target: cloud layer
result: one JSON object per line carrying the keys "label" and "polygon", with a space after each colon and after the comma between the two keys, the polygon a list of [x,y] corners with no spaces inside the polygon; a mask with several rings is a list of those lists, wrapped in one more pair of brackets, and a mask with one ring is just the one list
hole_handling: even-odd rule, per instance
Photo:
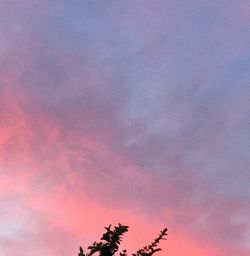
{"label": "cloud layer", "polygon": [[98,238],[106,225],[121,222],[130,226],[130,231],[123,243],[131,252],[151,241],[159,230],[165,226],[169,227],[169,240],[163,244],[164,251],[158,255],[209,255],[222,256],[231,254],[248,255],[250,250],[250,224],[248,215],[250,210],[249,167],[250,142],[249,138],[250,58],[249,5],[244,1],[210,1],[206,3],[198,1],[108,1],[28,1],[0,1],[0,204],[0,251],[4,256],[76,255],[79,244],[87,245]]}

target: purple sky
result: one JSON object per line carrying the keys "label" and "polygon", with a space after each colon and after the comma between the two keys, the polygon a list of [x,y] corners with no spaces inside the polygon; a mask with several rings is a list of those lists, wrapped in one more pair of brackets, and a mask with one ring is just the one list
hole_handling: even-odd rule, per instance
{"label": "purple sky", "polygon": [[150,241],[159,230],[165,226],[169,227],[169,240],[163,244],[166,251],[158,254],[204,256],[249,255],[250,251],[250,9],[250,0],[215,0],[206,1],[190,0],[153,0],[149,1],[81,0],[62,1],[0,0],[0,254],[5,256],[57,256],[77,255],[79,243],[85,247],[101,234],[103,226],[123,222],[131,227],[131,235],[124,243],[132,250]]}

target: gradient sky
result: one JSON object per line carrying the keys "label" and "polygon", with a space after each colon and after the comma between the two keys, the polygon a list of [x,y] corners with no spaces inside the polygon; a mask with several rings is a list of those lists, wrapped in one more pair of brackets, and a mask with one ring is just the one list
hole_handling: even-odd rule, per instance
{"label": "gradient sky", "polygon": [[207,256],[250,255],[250,36],[250,1],[246,0],[128,0],[124,1],[114,0],[0,0],[0,254],[4,256],[76,256],[80,244],[85,248],[102,234],[104,226],[120,222],[131,227],[122,244],[131,253],[150,242],[162,228],[169,227],[168,240],[162,243],[163,251],[157,255],[182,256]]}

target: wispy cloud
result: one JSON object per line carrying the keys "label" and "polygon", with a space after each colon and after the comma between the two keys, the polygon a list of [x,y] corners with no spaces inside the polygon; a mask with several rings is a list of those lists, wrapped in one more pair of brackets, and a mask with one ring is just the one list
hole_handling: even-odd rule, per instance
{"label": "wispy cloud", "polygon": [[80,243],[89,244],[102,232],[102,227],[110,223],[123,222],[131,226],[131,231],[125,244],[131,249],[144,245],[162,226],[170,227],[170,236],[165,248],[172,254],[208,255],[249,254],[249,234],[250,224],[248,219],[250,194],[249,185],[249,109],[250,56],[248,19],[246,10],[250,7],[243,1],[211,1],[207,3],[196,1],[162,1],[146,2],[128,1],[124,2],[74,1],[68,2],[2,1],[0,5],[0,150],[0,251],[7,255],[65,255],[72,255]]}

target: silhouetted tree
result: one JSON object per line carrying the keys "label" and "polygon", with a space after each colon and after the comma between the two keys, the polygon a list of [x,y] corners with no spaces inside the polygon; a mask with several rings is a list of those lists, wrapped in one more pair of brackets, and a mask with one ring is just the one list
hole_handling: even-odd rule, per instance
{"label": "silhouetted tree", "polygon": [[[98,242],[94,242],[91,246],[88,247],[89,251],[89,253],[85,254],[82,248],[83,247],[80,247],[80,251],[78,255],[79,256],[90,256],[96,253],[99,253],[99,256],[111,256],[115,255],[116,252],[118,252],[119,246],[122,240],[122,236],[127,232],[129,227],[121,224],[119,222],[118,226],[115,226],[114,229],[111,229],[111,224],[107,227],[105,227],[106,231],[102,236],[100,240],[102,241]],[[162,249],[158,247],[159,242],[166,239],[165,236],[167,236],[167,228],[166,228],[162,230],[151,244],[147,246],[145,246],[134,254],[131,255],[134,256],[151,256],[156,252],[161,250]],[[127,250],[123,250],[123,251],[119,253],[119,256],[127,256]]]}

